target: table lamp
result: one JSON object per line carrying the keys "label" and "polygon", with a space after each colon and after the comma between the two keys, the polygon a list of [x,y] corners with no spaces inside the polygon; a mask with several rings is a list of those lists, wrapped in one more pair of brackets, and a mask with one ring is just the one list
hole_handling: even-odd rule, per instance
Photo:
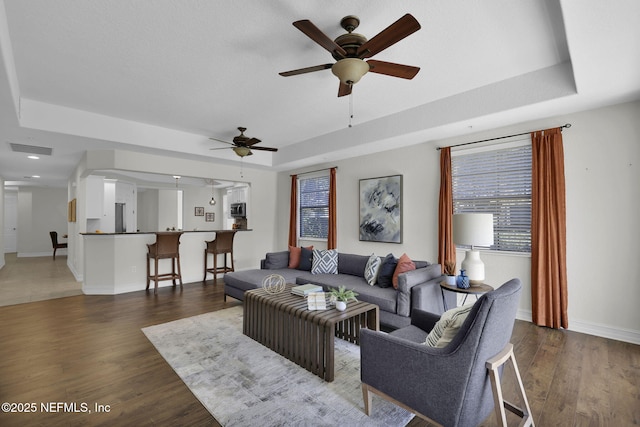
{"label": "table lamp", "polygon": [[484,283],[485,275],[484,263],[481,261],[479,251],[474,247],[478,246],[489,247],[494,243],[493,228],[493,214],[475,213],[453,214],[453,240],[456,245],[463,245],[472,247],[466,251],[465,260],[461,263],[461,267],[466,273],[472,286]]}

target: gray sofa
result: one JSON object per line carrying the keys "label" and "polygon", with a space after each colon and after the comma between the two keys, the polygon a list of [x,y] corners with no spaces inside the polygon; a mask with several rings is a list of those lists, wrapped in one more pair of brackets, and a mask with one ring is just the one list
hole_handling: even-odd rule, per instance
{"label": "gray sofa", "polygon": [[[284,277],[287,283],[304,284],[310,283],[322,286],[325,291],[342,285],[357,292],[359,300],[379,305],[380,311],[380,325],[385,330],[391,330],[407,326],[411,323],[411,311],[415,308],[441,315],[444,311],[442,295],[439,284],[443,279],[440,264],[431,264],[425,261],[414,261],[417,269],[403,273],[398,276],[398,288],[373,286],[369,285],[364,278],[364,272],[369,256],[342,253],[338,253],[338,274],[313,274],[309,271],[288,268],[289,258],[289,251],[267,253],[265,259],[261,260],[260,268],[226,273],[224,277],[224,296],[226,301],[227,295],[239,300],[243,300],[245,291],[261,287],[263,278],[271,274],[278,274]],[[445,292],[448,306],[455,306],[455,293]]]}

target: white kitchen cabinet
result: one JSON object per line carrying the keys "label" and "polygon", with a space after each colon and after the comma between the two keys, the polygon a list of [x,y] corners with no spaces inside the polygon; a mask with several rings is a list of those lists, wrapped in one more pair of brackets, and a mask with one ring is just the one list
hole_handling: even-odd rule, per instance
{"label": "white kitchen cabinet", "polygon": [[243,186],[241,187],[235,187],[229,190],[228,195],[229,193],[229,203],[246,203],[248,200],[248,186]]}

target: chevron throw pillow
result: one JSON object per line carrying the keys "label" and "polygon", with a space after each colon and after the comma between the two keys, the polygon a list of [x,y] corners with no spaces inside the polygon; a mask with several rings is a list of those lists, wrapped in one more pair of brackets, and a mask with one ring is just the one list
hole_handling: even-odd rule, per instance
{"label": "chevron throw pillow", "polygon": [[424,344],[431,347],[441,348],[446,347],[457,333],[466,319],[473,306],[472,304],[469,304],[452,309],[445,312],[434,326],[428,335]]}
{"label": "chevron throw pillow", "polygon": [[365,267],[364,276],[366,280],[369,285],[373,286],[377,283],[378,273],[382,262],[381,258],[376,256],[373,253],[369,258]]}
{"label": "chevron throw pillow", "polygon": [[338,274],[338,253],[336,249],[328,250],[319,250],[313,249],[312,267],[311,274]]}

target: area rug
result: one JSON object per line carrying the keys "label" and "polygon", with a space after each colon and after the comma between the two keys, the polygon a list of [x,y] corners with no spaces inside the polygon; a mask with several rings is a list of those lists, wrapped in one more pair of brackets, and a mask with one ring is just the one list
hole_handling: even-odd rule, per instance
{"label": "area rug", "polygon": [[359,346],[337,339],[335,345],[335,381],[328,383],[271,350],[242,334],[242,307],[235,307],[141,329],[147,337],[198,399],[222,426],[283,426],[287,425],[306,426],[404,426],[413,418],[413,414],[374,395],[371,418],[365,415],[361,392]]}

